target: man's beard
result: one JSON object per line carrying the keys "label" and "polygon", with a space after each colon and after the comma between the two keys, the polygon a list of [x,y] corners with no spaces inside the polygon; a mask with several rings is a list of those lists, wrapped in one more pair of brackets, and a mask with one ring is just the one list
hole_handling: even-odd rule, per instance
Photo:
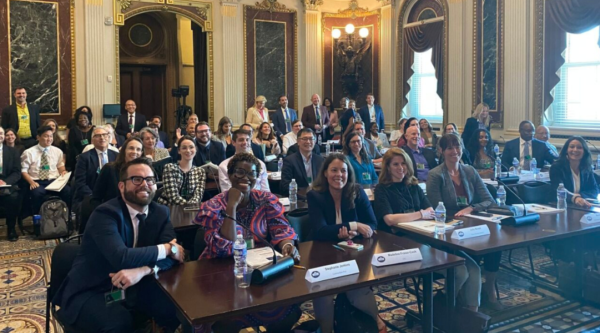
{"label": "man's beard", "polygon": [[153,190],[151,189],[148,191],[149,195],[146,199],[141,199],[137,197],[135,189],[134,191],[126,190],[125,193],[125,198],[127,201],[137,205],[144,206],[150,205],[148,204],[152,202],[155,194],[155,191],[151,191]]}

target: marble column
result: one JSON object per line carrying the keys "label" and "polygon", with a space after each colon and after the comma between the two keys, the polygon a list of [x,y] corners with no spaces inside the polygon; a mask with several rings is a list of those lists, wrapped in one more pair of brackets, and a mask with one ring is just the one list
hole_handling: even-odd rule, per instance
{"label": "marble column", "polygon": [[379,100],[375,102],[380,104],[384,112],[386,127],[386,131],[390,131],[396,128],[396,121],[400,118],[401,114],[400,110],[396,110],[395,105],[395,85],[394,54],[395,44],[394,39],[393,8],[389,2],[381,8],[380,41],[380,50],[381,54],[380,58],[382,71],[380,71]]}
{"label": "marble column", "polygon": [[323,78],[322,61],[322,52],[321,54],[322,41],[320,15],[319,11],[307,9],[305,13],[305,34],[306,38],[305,49],[305,84],[304,95],[299,99],[298,103],[299,113],[302,108],[310,103],[311,97],[314,93],[318,93],[323,99],[322,92],[322,82]]}
{"label": "marble column", "polygon": [[85,40],[85,63],[86,81],[84,87],[78,87],[78,89],[85,89],[85,105],[87,105],[93,110],[94,116],[92,120],[92,124],[103,124],[102,107],[104,103],[105,87],[104,83],[105,81],[103,68],[105,52],[103,43],[105,30],[103,14],[104,14],[103,0],[85,0],[84,7],[84,16],[85,26],[84,30]]}
{"label": "marble column", "polygon": [[[244,123],[245,119],[244,93],[243,89],[244,79],[244,74],[243,61],[240,61],[240,55],[243,55],[243,32],[242,21],[240,15],[240,6],[235,2],[221,2],[221,8],[223,35],[223,64],[223,77],[224,81],[223,92],[224,96],[223,105],[223,113],[231,118],[236,127]],[[215,126],[217,125],[220,118],[215,116]],[[216,115],[218,111],[214,110]]]}

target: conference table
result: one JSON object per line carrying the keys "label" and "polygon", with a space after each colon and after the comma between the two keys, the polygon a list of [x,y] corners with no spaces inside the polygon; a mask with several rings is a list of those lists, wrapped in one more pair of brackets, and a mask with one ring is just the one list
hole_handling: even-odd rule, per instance
{"label": "conference table", "polygon": [[[323,296],[336,294],[359,288],[368,287],[402,278],[420,276],[423,280],[423,332],[429,333],[433,332],[433,288],[432,277],[434,271],[448,270],[448,294],[454,294],[454,268],[464,264],[463,258],[438,250],[410,239],[383,232],[379,232],[369,239],[359,239],[355,241],[365,246],[363,251],[339,251],[333,247],[333,242],[310,241],[297,244],[301,258],[299,265],[309,269],[355,259],[360,270],[358,274],[313,283],[309,283],[305,278],[307,270],[296,268],[261,285],[252,285],[248,288],[238,288],[233,272],[233,258],[226,258],[192,261],[184,263],[164,272],[159,273],[156,281],[178,310],[178,317],[182,324],[184,332],[193,332],[193,326],[227,319],[258,311],[305,302]],[[423,260],[381,267],[371,266],[373,254],[417,248],[422,252]],[[454,299],[449,297],[448,306],[453,307]]]}
{"label": "conference table", "polygon": [[[462,251],[471,256],[480,256],[491,253],[525,247],[527,246],[600,232],[600,223],[594,224],[585,224],[580,222],[581,217],[590,211],[589,210],[575,209],[569,208],[560,213],[540,214],[540,220],[534,224],[516,227],[512,226],[503,226],[498,223],[486,221],[470,217],[462,217],[456,218],[465,222],[452,230],[447,230],[443,236],[422,232],[412,228],[399,225],[392,227],[393,231],[397,231],[425,244],[430,244],[434,247],[447,250],[451,253]],[[489,235],[482,236],[460,240],[451,237],[452,231],[482,225],[487,225],[490,231]],[[576,263],[577,277],[581,282],[578,287],[583,287],[583,256],[578,256],[579,258]],[[581,241],[577,245],[581,247]],[[579,247],[578,251],[584,251]]]}

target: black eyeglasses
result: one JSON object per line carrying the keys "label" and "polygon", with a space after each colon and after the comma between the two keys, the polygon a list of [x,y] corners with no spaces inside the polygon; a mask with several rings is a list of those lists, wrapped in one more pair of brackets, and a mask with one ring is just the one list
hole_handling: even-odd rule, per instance
{"label": "black eyeglasses", "polygon": [[144,181],[150,186],[156,184],[156,177],[152,176],[146,177],[137,176],[134,176],[127,178],[126,181],[129,180],[135,185],[137,186],[141,185]]}
{"label": "black eyeglasses", "polygon": [[233,173],[235,177],[240,178],[244,178],[242,177],[248,176],[249,179],[255,179],[257,176],[257,172],[256,170],[252,170],[248,171],[246,169],[240,168],[236,168]]}

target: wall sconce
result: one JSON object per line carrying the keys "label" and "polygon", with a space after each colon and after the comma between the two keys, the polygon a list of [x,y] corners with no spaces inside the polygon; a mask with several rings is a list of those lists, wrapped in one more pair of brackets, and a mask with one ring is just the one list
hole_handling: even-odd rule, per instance
{"label": "wall sconce", "polygon": [[352,34],[354,32],[355,28],[353,24],[350,23],[345,26],[345,32],[348,34]]}
{"label": "wall sconce", "polygon": [[[354,38],[355,26],[350,23],[346,25],[344,29],[346,33],[346,39],[351,42]],[[359,36],[363,39],[367,38],[369,34],[369,32],[368,28],[364,27],[358,30],[360,31],[358,32]],[[337,40],[341,37],[342,33],[340,29],[336,28],[332,30],[332,39]]]}
{"label": "wall sconce", "polygon": [[368,37],[369,33],[369,32],[368,28],[364,27],[359,30],[359,35],[361,38],[365,38]]}
{"label": "wall sconce", "polygon": [[332,33],[332,37],[335,39],[336,39],[340,38],[341,34],[341,31],[340,30],[336,28],[337,29],[333,29]]}

